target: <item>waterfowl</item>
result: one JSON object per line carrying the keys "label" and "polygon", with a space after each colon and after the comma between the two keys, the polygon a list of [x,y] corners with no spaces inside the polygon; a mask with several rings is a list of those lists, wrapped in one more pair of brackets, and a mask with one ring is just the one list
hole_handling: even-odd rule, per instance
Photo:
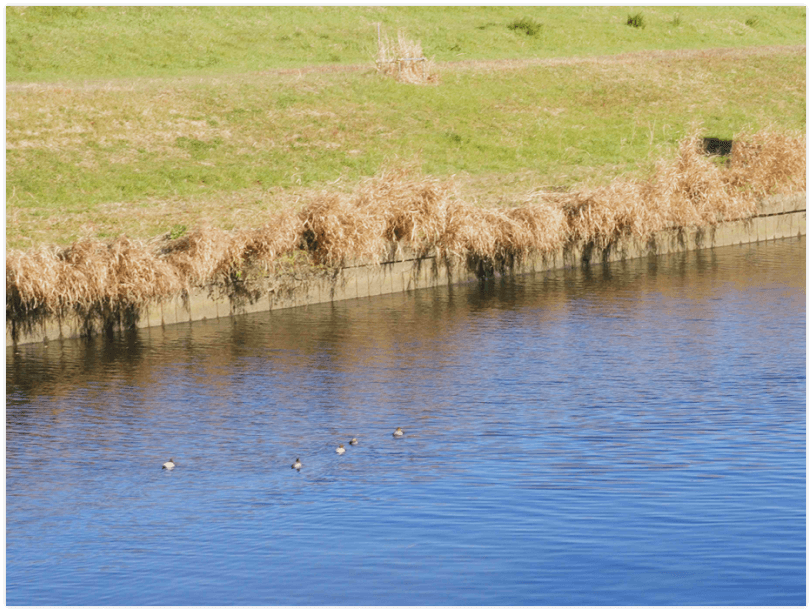
{"label": "waterfowl", "polygon": [[299,458],[297,456],[296,460],[292,466],[291,466],[293,469],[300,470],[302,466],[302,464]]}
{"label": "waterfowl", "polygon": [[345,451],[345,447],[344,449],[343,444],[339,444],[339,446],[336,450],[337,455],[338,454],[343,454]]}
{"label": "waterfowl", "polygon": [[395,437],[398,437],[403,436],[404,432],[402,431],[401,427],[397,427],[395,431],[394,431],[392,435]]}
{"label": "waterfowl", "polygon": [[358,445],[358,443],[357,438],[352,438],[349,442],[350,445]]}
{"label": "waterfowl", "polygon": [[175,466],[175,464],[173,458],[170,458],[168,462],[166,462],[162,465],[162,469],[172,470]]}

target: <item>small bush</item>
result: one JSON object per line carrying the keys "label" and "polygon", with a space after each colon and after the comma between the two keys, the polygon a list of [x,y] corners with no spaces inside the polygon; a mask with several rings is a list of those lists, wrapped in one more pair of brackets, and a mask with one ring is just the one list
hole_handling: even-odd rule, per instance
{"label": "small bush", "polygon": [[681,19],[678,13],[672,18],[671,23],[674,27],[678,27],[681,23]]}
{"label": "small bush", "polygon": [[758,24],[759,20],[757,17],[751,17],[747,19],[746,18],[745,24],[750,27],[753,28]]}
{"label": "small bush", "polygon": [[626,25],[631,26],[635,28],[645,28],[645,23],[643,15],[640,11],[634,15],[629,15],[627,19]]}
{"label": "small bush", "polygon": [[536,37],[540,33],[542,25],[531,18],[523,17],[523,18],[515,20],[508,25],[507,27],[515,32],[518,31],[523,31],[528,36]]}

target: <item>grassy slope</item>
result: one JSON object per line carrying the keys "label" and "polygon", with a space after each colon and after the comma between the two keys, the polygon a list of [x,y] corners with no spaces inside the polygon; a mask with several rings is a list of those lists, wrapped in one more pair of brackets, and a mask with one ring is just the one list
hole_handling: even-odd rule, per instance
{"label": "grassy slope", "polygon": [[[400,27],[437,61],[467,59],[517,59],[608,54],[649,49],[684,49],[806,43],[804,8],[692,7],[642,9],[648,27],[641,30],[625,26],[628,10],[607,7],[367,8],[75,8],[7,8],[7,247],[26,247],[45,242],[68,243],[80,235],[147,237],[206,218],[223,227],[259,225],[266,211],[295,202],[311,189],[342,189],[398,159],[417,159],[425,172],[441,176],[457,174],[464,194],[485,204],[514,201],[533,189],[570,187],[583,182],[600,183],[670,152],[693,122],[702,122],[714,135],[727,136],[773,124],[778,128],[805,131],[805,53],[799,49],[632,59],[626,62],[558,63],[504,67],[440,64],[440,86],[419,87],[395,83],[368,69],[349,72],[249,73],[315,64],[372,63],[377,21],[392,35]],[[536,38],[505,27],[523,15],[543,24]],[[81,82],[81,78],[110,79],[114,81]]]}
{"label": "grassy slope", "polygon": [[[654,7],[632,10],[622,7],[527,7],[136,7],[7,7],[7,80],[12,81],[41,81],[71,78],[169,76],[185,74],[224,74],[320,64],[364,63],[373,60],[376,52],[376,24],[380,23],[384,34],[394,35],[399,28],[422,42],[425,53],[436,61],[539,57],[583,56],[644,50],[790,44],[802,44],[805,40],[805,7]],[[535,37],[505,26],[524,17],[541,24],[541,31]],[[642,12],[647,27],[638,30],[624,25],[631,12]]]}

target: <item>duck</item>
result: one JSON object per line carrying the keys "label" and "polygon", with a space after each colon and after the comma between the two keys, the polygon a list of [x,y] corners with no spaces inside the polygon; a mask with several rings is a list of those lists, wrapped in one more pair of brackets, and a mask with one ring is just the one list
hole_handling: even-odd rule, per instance
{"label": "duck", "polygon": [[346,449],[343,446],[343,444],[339,444],[339,446],[336,450],[337,455],[338,454],[342,454],[344,453]]}
{"label": "duck", "polygon": [[297,457],[294,463],[291,467],[293,469],[300,470],[302,466],[302,464],[299,458]]}
{"label": "duck", "polygon": [[400,437],[404,435],[404,433],[401,428],[402,427],[397,427],[395,431],[394,431],[392,435],[395,437]]}
{"label": "duck", "polygon": [[162,465],[162,469],[172,470],[175,466],[176,465],[174,462],[173,458],[171,458],[166,462]]}
{"label": "duck", "polygon": [[357,438],[353,437],[349,442],[350,445],[358,445],[358,441]]}

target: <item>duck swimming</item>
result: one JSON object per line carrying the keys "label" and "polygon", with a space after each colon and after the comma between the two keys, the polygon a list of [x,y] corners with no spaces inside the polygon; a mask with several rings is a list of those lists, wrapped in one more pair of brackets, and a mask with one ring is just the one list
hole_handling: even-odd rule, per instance
{"label": "duck swimming", "polygon": [[168,462],[166,462],[162,465],[162,469],[172,470],[175,466],[176,465],[174,462],[173,458],[170,458]]}
{"label": "duck swimming", "polygon": [[296,460],[292,466],[291,466],[293,469],[300,470],[302,466],[302,464],[299,458],[297,456]]}
{"label": "duck swimming", "polygon": [[357,438],[352,438],[349,442],[350,445],[358,445],[358,443]]}
{"label": "duck swimming", "polygon": [[404,435],[404,433],[401,428],[402,427],[397,427],[395,431],[394,431],[392,435],[395,437],[399,437]]}
{"label": "duck swimming", "polygon": [[336,450],[337,455],[338,454],[343,454],[345,451],[345,447],[344,449],[343,444],[339,444],[339,446]]}

